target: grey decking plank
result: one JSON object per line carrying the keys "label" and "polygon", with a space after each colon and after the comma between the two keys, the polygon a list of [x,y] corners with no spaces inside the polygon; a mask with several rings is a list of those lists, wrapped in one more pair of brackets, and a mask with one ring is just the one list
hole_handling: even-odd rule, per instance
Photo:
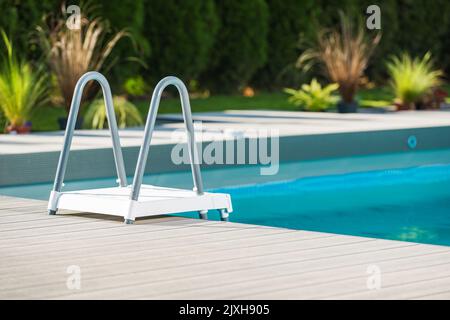
{"label": "grey decking plank", "polygon": [[[98,277],[103,277],[107,272],[112,262],[120,271],[130,270],[134,273],[141,272],[147,272],[149,268],[148,263],[149,258],[145,258],[138,261],[128,259],[115,261],[113,262],[108,259],[108,263],[89,263],[89,269],[91,273],[94,270],[98,270]],[[15,273],[18,269],[15,266],[12,270],[3,272],[3,275],[0,275],[0,282],[2,285],[4,291],[5,289],[5,281],[8,281],[11,273]],[[39,271],[39,275],[40,277],[48,275],[50,276],[56,271],[54,270],[45,268],[43,271],[42,268],[37,268]],[[166,268],[161,266],[156,266],[157,270],[164,271],[172,269],[179,266],[172,265]],[[26,281],[27,285],[31,285],[36,275],[32,274]],[[271,242],[275,239],[269,237],[271,235],[267,235],[264,237],[267,242]],[[252,238],[254,243],[260,241],[259,237]],[[199,267],[195,268],[195,265],[193,269],[201,269]],[[24,277],[18,276],[22,279],[25,280]],[[188,252],[191,255],[196,253]],[[171,248],[162,248],[166,250]],[[209,250],[203,250],[207,253]],[[126,275],[127,271],[122,274]],[[183,273],[185,273],[185,267],[184,269]],[[37,267],[34,264],[33,267]],[[215,268],[217,273],[217,268]],[[168,273],[171,274],[172,271]]]}
{"label": "grey decking plank", "polygon": [[[213,298],[223,296],[227,297],[232,293],[236,296],[236,292],[241,294],[250,288],[257,292],[266,290],[270,291],[271,287],[263,285],[257,281],[248,281],[252,276],[262,278],[263,283],[267,279],[273,282],[272,287],[276,288],[274,284],[278,284],[279,280],[275,281],[273,279],[282,279],[284,275],[274,274],[270,270],[262,271],[245,269],[233,273],[227,273],[217,274],[211,271],[205,278],[201,273],[196,277],[185,277],[184,269],[172,274],[180,276],[178,278],[161,281],[161,274],[157,273],[152,276],[148,273],[141,274],[125,273],[121,280],[116,277],[107,275],[100,279],[94,274],[84,280],[84,290],[77,295],[80,298],[85,297],[100,298],[104,296],[116,298],[121,297],[141,298],[145,297],[158,298],[164,293],[168,294],[167,298],[173,298],[182,296],[192,298],[206,296]],[[328,276],[327,282],[334,279],[348,278],[348,272],[356,267],[352,264],[350,267],[346,267],[341,271],[337,268],[328,267],[328,273],[320,270],[309,272],[296,268],[288,268],[284,270],[297,272],[297,282],[303,286],[312,285],[323,280],[324,276]],[[53,284],[42,287],[25,287],[6,292],[12,296],[18,292],[26,292],[33,296],[42,295],[42,291],[58,296],[63,293],[68,294],[68,290],[61,286],[61,278],[66,276],[62,271],[59,278],[52,277]],[[416,265],[437,263],[429,256],[428,260],[416,258]],[[356,268],[358,276],[365,276],[366,264]],[[289,276],[282,282],[292,286],[293,276]],[[90,292],[92,287],[96,288],[95,292]],[[143,286],[140,282],[148,280]],[[111,289],[102,290],[103,286]],[[439,257],[433,259],[440,262]],[[395,261],[391,260],[392,264],[396,265]],[[299,282],[303,278],[303,283]],[[232,283],[231,287],[228,283]],[[448,262],[448,255],[446,261]]]}
{"label": "grey decking plank", "polygon": [[[49,224],[47,228],[41,227],[19,230],[6,230],[0,233],[0,241],[3,240],[21,239],[26,237],[33,238],[51,235],[65,235],[69,233],[78,232],[88,230],[96,230],[96,232],[103,232],[107,233],[112,231],[107,229],[126,228],[131,228],[127,225],[124,225],[117,221],[94,219],[90,219],[88,216],[83,219],[71,220],[66,224],[59,224],[55,225]],[[176,218],[174,216],[173,220],[179,221],[184,224],[192,226],[196,224],[195,220]],[[130,226],[137,229],[139,225],[147,224],[150,222],[142,220],[137,222],[136,226]],[[168,217],[164,219],[172,219]]]}
{"label": "grey decking plank", "polygon": [[[191,274],[189,267],[183,269],[183,273],[172,273],[172,278],[164,279],[164,272],[159,272],[153,275],[150,271],[141,275],[146,283],[136,283],[135,285],[121,286],[121,289],[115,288],[107,290],[98,290],[95,292],[88,292],[77,294],[73,294],[80,298],[88,296],[96,297],[100,297],[106,293],[108,296],[117,297],[124,294],[130,298],[141,298],[145,297],[158,298],[171,298],[169,294],[181,296],[184,294],[188,295],[192,298],[206,296],[210,298],[227,298],[231,291],[236,291],[241,294],[250,288],[256,291],[262,291],[266,289],[266,286],[255,285],[256,281],[269,278],[274,279],[281,279],[285,278],[287,282],[290,276],[301,273],[308,279],[312,277],[316,278],[321,278],[326,271],[332,274],[340,273],[341,277],[344,272],[350,272],[355,269],[355,264],[345,265],[340,267],[332,261],[335,257],[329,260],[331,266],[327,266],[315,264],[309,261],[288,263],[278,263],[266,266],[264,265],[254,265],[250,267],[233,269],[228,265],[229,270],[225,272],[219,272],[215,267],[213,272],[197,270],[195,274]],[[442,254],[430,255],[428,261],[416,256],[408,259],[408,263],[425,264],[431,264],[437,261],[442,261]],[[360,263],[358,271],[364,273],[367,262],[362,264]],[[450,263],[450,253],[446,253],[446,261]],[[396,260],[388,260],[388,263],[397,264]],[[151,295],[150,292],[158,293]],[[234,290],[235,286],[239,288]],[[271,290],[270,286],[267,290]],[[163,297],[164,293],[167,297]]]}
{"label": "grey decking plank", "polygon": [[[366,268],[362,268],[358,274],[344,274],[338,279],[330,281],[336,275],[332,271],[328,276],[322,275],[312,278],[307,284],[300,282],[309,280],[304,278],[304,274],[297,277],[292,277],[286,282],[279,285],[269,279],[258,283],[256,288],[265,287],[272,288],[261,293],[254,292],[250,295],[246,296],[241,294],[232,296],[227,295],[223,298],[240,299],[268,299],[269,296],[273,299],[354,299],[375,298],[374,293],[386,299],[393,296],[387,293],[386,288],[377,291],[367,289],[367,283],[368,275],[365,274]],[[401,285],[414,282],[427,283],[427,281],[433,281],[438,277],[444,279],[450,275],[449,263],[432,267],[428,266],[421,268],[414,267],[413,269],[382,276],[383,282],[386,283]],[[439,291],[443,289],[435,286],[433,290]],[[175,299],[177,294],[165,298]],[[405,293],[402,289],[400,294],[404,295]],[[420,280],[416,279],[421,276]],[[239,290],[240,294],[243,291]],[[436,272],[439,274],[437,277]]]}
{"label": "grey decking plank", "polygon": [[[241,256],[239,259],[235,257],[231,258],[222,257],[222,259],[216,259],[216,261],[208,261],[210,256],[200,257],[200,261],[189,259],[185,257],[178,255],[172,258],[167,261],[148,258],[148,262],[151,262],[152,266],[147,268],[152,268],[156,270],[167,270],[172,269],[175,274],[182,274],[186,268],[192,265],[201,265],[206,270],[210,268],[215,271],[215,266],[223,264],[241,265],[258,265],[273,261],[285,260],[293,257],[292,253],[285,253],[268,255],[263,253],[258,256],[251,255],[247,256],[245,252],[240,252]],[[117,266],[116,272],[121,272],[120,276],[115,278],[112,273],[94,276],[95,280],[105,281],[109,286],[112,282],[114,288],[121,290],[126,285],[132,283],[137,284],[143,281],[141,275],[145,276],[145,271],[140,273],[135,272],[132,268],[128,270]],[[323,258],[323,253],[320,248],[306,250],[301,257],[306,260],[311,259]],[[355,250],[362,250],[368,251],[361,243],[355,244],[350,243],[346,249],[341,248],[340,256],[345,253],[352,255]],[[35,288],[31,288],[26,292],[31,293],[30,290],[36,290],[37,294],[43,290],[50,293],[52,288],[54,290],[61,287],[61,281],[55,283],[56,279],[52,279],[55,285]],[[56,270],[59,270],[58,276],[66,276],[63,271],[70,263],[59,264]],[[336,256],[335,252],[339,245],[335,245],[328,248],[330,255]],[[386,248],[393,247],[391,243],[386,244],[381,244],[377,247],[382,247]],[[128,271],[131,275],[139,277],[131,281]],[[29,268],[41,270],[34,265]],[[14,272],[20,270],[19,268],[13,268]],[[149,263],[144,263],[143,266],[149,266]],[[118,261],[122,260],[119,256]]]}
{"label": "grey decking plank", "polygon": [[[94,225],[96,226],[93,230],[90,228],[70,228],[61,232],[46,234],[41,234],[38,238],[34,237],[23,236],[8,238],[5,240],[16,240],[19,244],[36,243],[53,243],[66,238],[74,239],[93,240],[99,238],[120,236],[123,235],[139,234],[144,232],[153,233],[162,230],[189,228],[199,229],[203,223],[208,225],[208,229],[203,229],[212,232],[220,230],[254,229],[254,226],[246,225],[245,227],[231,228],[222,224],[219,227],[217,222],[192,222],[196,220],[185,219],[171,220],[168,218],[164,218],[153,221],[152,224],[151,229],[147,228],[126,226],[119,224],[105,228],[100,224]],[[0,236],[0,248],[5,241]]]}
{"label": "grey decking plank", "polygon": [[[87,214],[83,216],[80,216],[72,214],[49,216],[43,214],[32,218],[37,218],[41,217],[41,219],[29,220],[25,220],[19,221],[25,216],[21,216],[16,222],[10,221],[3,223],[0,220],[0,234],[6,231],[18,231],[34,229],[47,228],[58,226],[67,225],[88,223],[97,222],[101,222],[105,224],[105,226],[117,225],[123,222],[124,219],[107,216],[103,218],[98,218],[98,216]],[[187,224],[186,220],[179,217],[168,217],[168,219],[184,221],[182,222]],[[137,224],[142,224],[145,220],[140,220]]]}
{"label": "grey decking plank", "polygon": [[419,296],[412,297],[411,299],[414,300],[450,300],[450,289],[446,290],[441,292],[428,294],[423,295],[423,293]]}
{"label": "grey decking plank", "polygon": [[[252,246],[242,245],[242,241],[238,240],[240,245],[228,248],[224,248],[222,243],[216,246],[206,243],[206,246],[212,246],[210,254],[206,257],[200,254],[205,253],[205,245],[188,246],[180,248],[178,246],[172,247],[173,254],[168,253],[164,244],[162,247],[145,244],[146,243],[128,245],[124,244],[116,247],[111,247],[107,252],[103,252],[102,257],[114,262],[117,258],[124,259],[135,256],[143,256],[146,254],[158,255],[164,259],[172,258],[176,260],[183,257],[197,254],[199,259],[210,261],[217,259],[222,260],[225,252],[231,252],[234,258],[247,257],[247,253],[242,249],[246,249],[255,255],[268,255],[287,253],[298,250],[309,250],[317,248],[333,247],[339,245],[374,242],[374,240],[342,237],[311,237],[309,238],[299,238],[288,241],[283,241],[275,243],[261,244],[256,244]],[[4,270],[4,268],[16,268],[22,265],[28,265],[29,261],[33,261],[33,266],[45,265],[51,262],[77,261],[81,264],[90,261],[98,256],[99,250],[94,249],[92,250],[87,249],[79,252],[67,251],[71,253],[53,253],[50,248],[49,252],[45,255],[40,254],[32,257],[24,256],[17,256],[9,257],[6,253],[3,257],[13,259],[15,263],[9,263],[5,266],[4,261],[0,262],[1,264],[0,270]],[[170,244],[180,244],[179,239],[174,238]]]}
{"label": "grey decking plank", "polygon": [[[101,219],[94,215],[68,215],[52,217],[45,216],[46,202],[0,196],[0,298],[8,298],[184,298],[191,299],[214,298],[370,298],[408,298],[446,297],[450,289],[450,247],[402,242],[238,224],[195,220],[176,217],[161,217],[140,221],[134,226],[124,226],[119,219]],[[367,278],[366,267],[371,264],[379,264],[382,268],[385,287],[378,292],[367,292],[364,287]],[[69,291],[65,284],[68,276],[66,267],[77,263],[82,269],[82,291]]]}
{"label": "grey decking plank", "polygon": [[[74,233],[70,233],[71,244],[76,242],[82,244],[87,242],[92,243],[92,242],[96,243],[104,241],[113,241],[117,238],[122,237],[133,237],[133,239],[138,239],[149,234],[153,235],[162,232],[184,228],[186,228],[186,224],[181,221],[168,221],[164,219],[159,219],[152,224],[152,230],[144,229],[138,229],[131,227],[124,228],[119,226],[113,230],[107,229],[107,232],[103,232],[99,234],[88,231],[81,231]],[[25,246],[28,248],[46,246],[62,240],[62,234],[51,234],[53,235],[40,236],[39,239],[29,238],[23,238],[5,247],[18,248]],[[235,228],[215,227],[217,224],[212,222],[208,224],[208,228],[201,229],[197,227],[193,228],[201,234],[221,232],[231,232],[232,234],[241,230],[255,230],[255,228],[250,225],[240,228]],[[170,237],[177,237],[177,235],[172,232]],[[277,232],[288,232],[284,228]],[[0,241],[0,248],[2,248],[2,244]],[[264,234],[265,230],[260,233]]]}
{"label": "grey decking plank", "polygon": [[[246,245],[249,246],[256,243],[261,245],[291,241],[313,239],[317,239],[325,237],[334,237],[331,235],[310,235],[308,234],[303,236],[283,230],[277,233],[273,232],[268,233],[260,232],[250,229],[241,229],[237,231],[216,231],[208,233],[202,229],[193,230],[185,227],[182,231],[176,229],[161,230],[156,238],[154,234],[144,234],[136,239],[131,235],[127,235],[128,239],[122,237],[111,242],[105,241],[90,245],[86,242],[84,246],[79,246],[75,243],[65,249],[63,244],[55,244],[55,246],[48,246],[35,251],[31,250],[18,250],[15,248],[5,248],[3,251],[4,255],[10,258],[19,257],[26,255],[26,259],[33,259],[37,258],[42,254],[51,250],[52,256],[56,258],[65,256],[69,250],[73,258],[82,257],[86,257],[93,255],[102,250],[114,248],[114,250],[108,252],[108,254],[142,252],[142,250],[163,250],[173,248],[185,248],[190,250],[194,249],[197,251],[210,249],[222,244],[228,248],[237,248],[242,247],[242,233],[247,237]],[[172,236],[174,230],[180,233],[177,237]],[[50,256],[46,256],[47,261],[51,261]],[[145,242],[151,242],[151,246],[145,244]],[[36,264],[39,260],[34,260]]]}
{"label": "grey decking plank", "polygon": [[[105,237],[91,241],[81,240],[68,243],[56,243],[50,247],[55,255],[62,254],[70,250],[72,254],[82,252],[84,255],[89,252],[106,249],[112,246],[116,246],[120,244],[124,245],[121,249],[126,250],[140,244],[143,241],[152,241],[152,245],[159,247],[171,247],[175,245],[182,247],[191,247],[197,245],[209,246],[213,243],[221,241],[229,243],[235,242],[239,244],[245,235],[246,241],[256,238],[262,244],[266,241],[279,241],[290,240],[290,237],[296,239],[301,238],[298,234],[292,231],[282,230],[278,232],[249,229],[227,230],[214,230],[210,231],[200,228],[192,228],[196,230],[189,230],[189,228],[177,227],[179,228],[169,228],[157,230],[150,233],[146,232],[142,232],[138,234],[125,234],[124,236],[109,238]],[[49,244],[42,245],[27,246],[17,251],[18,247],[7,247],[2,252],[10,257],[15,256],[26,255],[31,258],[49,250]],[[305,234],[302,238],[310,238],[329,237],[333,235],[313,235]],[[176,236],[173,235],[174,231],[178,232]],[[178,230],[182,228],[186,230]]]}
{"label": "grey decking plank", "polygon": [[[404,275],[398,273],[386,276],[389,280],[388,285],[378,290],[359,291],[351,294],[344,294],[331,298],[348,299],[413,299],[415,296],[420,295],[425,297],[444,292],[450,289],[450,265],[446,264],[439,267],[419,269],[410,272],[406,281]],[[446,299],[450,299],[449,294]]]}
{"label": "grey decking plank", "polygon": [[[271,277],[270,274],[262,274],[257,278],[252,281],[240,281],[229,280],[232,284],[226,284],[226,282],[218,283],[213,276],[208,282],[212,285],[203,284],[203,288],[199,289],[187,287],[189,292],[193,296],[203,296],[209,299],[244,299],[257,298],[269,299],[267,297],[287,299],[292,299],[317,298],[314,295],[318,287],[322,286],[321,292],[329,294],[334,292],[338,297],[343,291],[344,293],[350,288],[362,291],[367,289],[366,285],[367,277],[366,271],[367,265],[357,265],[343,268],[331,268],[314,272],[304,272],[298,271],[286,275]],[[433,270],[445,272],[450,264],[448,260],[446,265],[433,266],[432,262],[422,260],[406,267],[416,271],[420,269],[425,270]],[[161,294],[160,299],[177,299],[186,293],[186,287],[181,287],[179,281],[175,287],[171,287],[172,292],[168,294]],[[243,278],[253,276],[245,273],[240,275]],[[281,288],[294,288],[289,290]],[[164,288],[158,288],[157,292]],[[397,265],[395,261],[393,265]]]}

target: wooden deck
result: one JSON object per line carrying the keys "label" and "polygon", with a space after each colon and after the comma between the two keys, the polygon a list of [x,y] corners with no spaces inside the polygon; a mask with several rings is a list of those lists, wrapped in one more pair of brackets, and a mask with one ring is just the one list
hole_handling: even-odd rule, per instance
{"label": "wooden deck", "polygon": [[[450,299],[450,247],[393,241],[229,223],[200,221],[174,217],[155,218],[141,221],[134,225],[124,225],[117,219],[110,220],[93,215],[78,214],[46,216],[46,202],[5,197],[0,197],[0,299],[113,299],[367,299]],[[81,289],[67,289],[68,266],[79,266],[81,273]],[[369,270],[380,270],[381,289],[368,289]]]}

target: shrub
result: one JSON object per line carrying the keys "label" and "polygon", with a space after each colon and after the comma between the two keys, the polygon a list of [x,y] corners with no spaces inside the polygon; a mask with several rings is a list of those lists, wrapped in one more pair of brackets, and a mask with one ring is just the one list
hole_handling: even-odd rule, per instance
{"label": "shrub", "polygon": [[434,88],[440,84],[440,78],[442,75],[442,71],[434,69],[430,53],[425,54],[422,58],[413,58],[408,54],[404,53],[399,57],[394,57],[386,64],[391,78],[391,85],[396,97],[396,102],[401,108],[406,109],[412,108],[422,98]]}
{"label": "shrub", "polygon": [[361,79],[368,64],[369,59],[374,49],[380,40],[379,36],[368,38],[361,23],[356,26],[348,16],[341,14],[341,25],[339,30],[335,30],[319,29],[316,42],[311,49],[307,50],[299,57],[298,66],[308,69],[311,65],[311,63],[316,61],[320,62],[330,80],[339,84],[339,90],[343,103],[352,104]]}
{"label": "shrub", "polygon": [[[143,121],[140,113],[136,106],[127,100],[123,97],[119,96],[114,96],[113,99],[114,108],[119,128],[125,128],[125,127],[142,125]],[[105,105],[103,99],[97,99],[90,105],[85,115],[86,123],[90,124],[92,129],[102,129],[106,127],[107,122],[107,118]]]}
{"label": "shrub", "polygon": [[0,133],[4,131],[6,129],[7,121],[7,120],[3,114],[2,109],[1,111],[1,106],[0,108]]}
{"label": "shrub", "polygon": [[313,30],[310,16],[314,8],[315,0],[306,0],[302,1],[294,0],[286,0],[282,1],[276,0],[267,0],[269,11],[269,20],[268,41],[267,62],[253,77],[252,81],[256,86],[264,88],[273,89],[288,86],[297,85],[301,79],[297,69],[295,71],[295,62],[300,52],[298,46],[298,40],[299,34],[308,38]]}
{"label": "shrub", "polygon": [[214,49],[212,59],[207,72],[202,77],[202,83],[205,84],[214,91],[226,92],[230,92],[238,90],[246,85],[258,68],[262,67],[267,59],[268,8],[264,0],[248,0],[244,1],[232,0],[216,0],[221,23]]}
{"label": "shrub", "polygon": [[123,39],[117,43],[113,51],[110,55],[110,59],[120,61],[110,70],[108,79],[114,90],[123,89],[117,87],[123,85],[125,80],[137,74],[146,67],[145,60],[149,57],[151,50],[151,45],[144,35],[144,21],[145,9],[143,0],[100,0],[101,10],[102,17],[109,22],[114,31],[125,30],[130,36]]}
{"label": "shrub", "polygon": [[4,29],[6,34],[12,39],[14,39],[14,46],[17,52],[21,52],[24,59],[33,60],[37,60],[41,54],[39,48],[32,42],[32,34],[36,25],[40,22],[42,18],[47,12],[51,12],[59,7],[61,1],[49,0],[21,0],[19,1],[0,1],[0,27]]}
{"label": "shrub", "polygon": [[[376,1],[370,0],[342,0],[338,1],[322,0],[316,0],[314,13],[310,15],[323,25],[331,28],[337,26],[339,22],[335,13],[341,10],[364,17],[368,5],[376,4],[381,8],[382,38],[377,49],[372,58],[373,63],[367,71],[369,75],[381,80],[386,78],[386,72],[383,61],[387,55],[400,54],[405,51],[415,56],[423,55],[427,50],[435,53],[436,62],[443,68],[450,67],[450,2],[446,0],[436,0],[432,1],[426,0],[380,0]],[[368,33],[376,32],[368,30]]]}
{"label": "shrub", "polygon": [[398,31],[395,36],[396,46],[389,54],[400,54],[403,52],[408,52],[413,56],[422,56],[428,51],[433,52],[437,62],[441,68],[450,67],[450,48],[444,46],[450,44],[448,40],[450,33],[450,2],[447,0],[434,0],[432,2],[425,0],[397,0],[398,13],[397,17],[399,26]]}
{"label": "shrub", "polygon": [[[77,82],[82,75],[89,71],[99,71],[104,69],[105,60],[106,60],[117,43],[126,33],[122,30],[108,38],[108,33],[103,22],[100,18],[94,18],[89,20],[85,17],[89,12],[89,8],[85,8],[82,12],[81,25],[80,29],[70,29],[66,27],[66,17],[65,8],[63,7],[61,16],[53,17],[49,15],[46,25],[38,27],[39,38],[41,47],[47,55],[50,66],[56,76],[58,85],[63,98],[66,111],[69,112],[74,88]],[[93,83],[91,82],[86,85],[87,96],[91,93]]]}
{"label": "shrub", "polygon": [[0,67],[0,106],[9,124],[13,130],[24,125],[27,120],[30,120],[32,109],[38,107],[44,103],[47,98],[46,94],[47,90],[47,79],[42,70],[33,70],[30,64],[21,59],[17,58],[14,53],[12,45],[5,32],[2,29],[1,34],[6,49],[6,53],[2,58],[2,64]]}
{"label": "shrub", "polygon": [[200,1],[196,0],[145,0],[145,36],[151,45],[152,53],[147,62],[149,68],[148,75],[148,80],[155,83],[167,75],[176,75],[186,82],[197,78],[202,71],[207,67],[218,25],[218,18],[213,0]]}
{"label": "shrub", "polygon": [[124,84],[124,89],[126,93],[132,96],[142,96],[150,93],[149,90],[150,90],[148,86],[142,76],[134,76],[136,77],[131,77],[126,80]]}
{"label": "shrub", "polygon": [[[377,4],[381,10],[381,31],[382,36],[371,58],[371,63],[367,66],[366,74],[372,79],[384,82],[387,76],[384,62],[386,57],[394,53],[399,49],[399,45],[396,39],[400,33],[404,33],[404,31],[399,29],[399,24],[402,14],[398,7],[399,0],[380,0],[376,1],[370,0],[361,0],[355,3],[356,8],[353,8],[354,13],[364,17],[366,13],[366,10],[369,5]],[[368,35],[375,34],[380,31],[374,30],[367,30]]]}
{"label": "shrub", "polygon": [[285,92],[291,95],[288,101],[296,105],[302,107],[302,109],[309,111],[324,111],[333,106],[338,102],[338,98],[332,94],[339,88],[339,84],[330,84],[323,88],[319,82],[314,78],[310,84],[306,84],[302,85],[301,89],[297,90],[293,89],[284,89]]}

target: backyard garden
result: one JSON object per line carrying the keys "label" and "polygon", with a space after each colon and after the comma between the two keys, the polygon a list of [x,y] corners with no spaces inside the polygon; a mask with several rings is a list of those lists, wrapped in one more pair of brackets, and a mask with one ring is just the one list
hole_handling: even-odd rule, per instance
{"label": "backyard garden", "polygon": [[[164,300],[162,313],[176,317],[266,316],[272,320],[282,309],[293,315],[304,308],[292,300],[450,299],[450,0],[0,0],[0,300]],[[281,304],[285,298],[292,310]]]}
{"label": "backyard garden", "polygon": [[[174,74],[186,83],[190,92],[194,112],[252,109],[263,109],[320,112],[392,112],[406,110],[440,109],[448,105],[450,88],[446,80],[450,70],[450,1],[434,0],[440,4],[431,6],[424,0],[381,0],[376,3],[380,9],[380,29],[366,28],[367,7],[374,3],[366,0],[327,1],[323,0],[248,0],[244,1],[214,0],[136,0],[66,1],[0,0],[0,131],[7,133],[60,130],[65,128],[76,81],[87,71],[98,71],[105,74],[111,85],[120,128],[142,125],[147,113],[152,89],[162,77]],[[80,128],[105,128],[107,124],[100,89],[91,82],[86,88],[78,124]],[[164,113],[179,113],[180,108],[174,92],[168,91],[159,110]]]}

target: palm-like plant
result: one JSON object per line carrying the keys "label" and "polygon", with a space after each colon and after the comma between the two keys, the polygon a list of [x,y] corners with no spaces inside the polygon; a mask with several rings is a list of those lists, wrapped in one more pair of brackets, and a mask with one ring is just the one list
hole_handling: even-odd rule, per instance
{"label": "palm-like plant", "polygon": [[390,83],[396,97],[395,103],[402,109],[408,109],[413,108],[416,103],[434,88],[440,85],[441,83],[440,77],[443,75],[442,71],[434,69],[433,63],[431,58],[431,54],[428,52],[421,58],[412,58],[409,54],[405,53],[398,57],[392,57],[390,61],[387,64],[388,71],[392,81]]}
{"label": "palm-like plant", "polygon": [[335,83],[322,87],[320,83],[315,79],[313,79],[310,84],[303,84],[300,90],[290,89],[289,88],[284,90],[286,93],[290,94],[289,101],[295,105],[299,106],[306,110],[311,111],[324,111],[335,105],[337,101],[337,97],[332,94],[339,88],[339,85]]}
{"label": "palm-like plant", "polygon": [[297,62],[297,66],[308,69],[314,61],[321,63],[325,70],[326,74],[332,82],[339,84],[339,91],[343,102],[350,104],[354,103],[354,98],[358,89],[360,81],[368,64],[369,60],[381,37],[379,33],[373,37],[368,37],[362,24],[355,25],[352,21],[342,13],[340,13],[341,19],[340,30],[332,30],[322,29],[318,31],[317,39],[312,48],[305,51],[299,58]]}
{"label": "palm-like plant", "polygon": [[2,29],[1,34],[6,51],[3,58],[3,62],[0,68],[0,106],[6,118],[11,131],[19,130],[31,116],[32,110],[47,101],[47,79],[41,68],[34,71],[30,64],[14,55],[13,47],[5,32]]}
{"label": "palm-like plant", "polygon": [[[118,32],[108,38],[108,34],[105,23],[101,19],[97,17],[90,20],[83,14],[80,18],[80,24],[79,28],[67,28],[66,23],[65,9],[63,6],[62,11],[62,16],[54,18],[48,16],[46,25],[38,27],[39,42],[45,53],[47,53],[50,66],[56,76],[58,85],[63,99],[66,110],[69,112],[73,91],[77,81],[83,74],[89,71],[99,71],[103,69],[106,60],[119,40],[128,34],[123,30]],[[89,83],[86,88],[87,96],[92,89],[92,83]],[[89,12],[93,10],[85,9],[84,12]]]}
{"label": "palm-like plant", "polygon": [[[120,96],[114,96],[113,99],[114,108],[119,128],[125,128],[125,127],[142,125],[143,121],[140,113],[136,106],[130,102],[124,97]],[[107,121],[106,109],[104,103],[103,99],[97,99],[90,105],[86,113],[86,121],[90,124],[92,129],[102,129],[106,127]]]}

